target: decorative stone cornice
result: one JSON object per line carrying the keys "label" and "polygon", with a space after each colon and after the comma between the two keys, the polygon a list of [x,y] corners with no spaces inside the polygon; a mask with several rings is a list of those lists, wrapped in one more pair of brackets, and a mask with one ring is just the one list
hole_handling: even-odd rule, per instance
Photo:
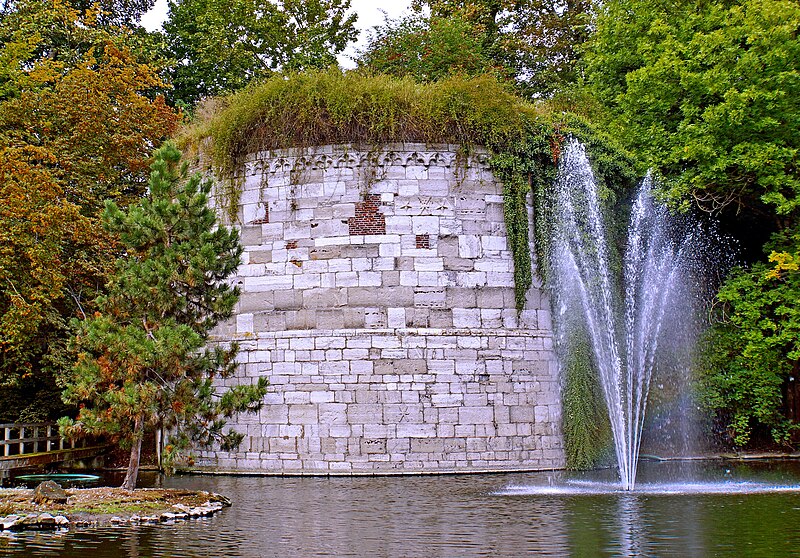
{"label": "decorative stone cornice", "polygon": [[392,166],[403,167],[413,166],[450,168],[456,166],[464,169],[478,167],[487,169],[490,155],[484,148],[471,148],[468,154],[462,155],[459,146],[447,144],[431,144],[403,143],[382,145],[371,149],[347,144],[322,146],[314,148],[294,148],[265,151],[250,155],[245,161],[245,175],[257,175],[332,169],[353,169],[365,167],[379,168]]}

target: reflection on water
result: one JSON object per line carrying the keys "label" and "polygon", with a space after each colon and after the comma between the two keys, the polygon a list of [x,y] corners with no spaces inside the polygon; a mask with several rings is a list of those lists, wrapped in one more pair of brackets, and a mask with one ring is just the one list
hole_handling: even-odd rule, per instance
{"label": "reflection on water", "polygon": [[0,533],[0,555],[85,557],[208,556],[387,556],[619,556],[683,555],[688,556],[794,555],[800,546],[800,535],[794,527],[800,523],[800,492],[753,492],[752,488],[794,485],[800,481],[800,469],[795,463],[730,465],[710,463],[690,480],[682,464],[642,464],[645,485],[661,477],[708,487],[720,479],[748,489],[731,493],[710,490],[682,493],[648,490],[620,494],[613,486],[613,472],[601,471],[578,475],[558,472],[505,475],[327,478],[273,477],[176,477],[165,480],[165,486],[211,490],[231,496],[235,505],[212,518],[167,526],[111,527],[63,533]]}

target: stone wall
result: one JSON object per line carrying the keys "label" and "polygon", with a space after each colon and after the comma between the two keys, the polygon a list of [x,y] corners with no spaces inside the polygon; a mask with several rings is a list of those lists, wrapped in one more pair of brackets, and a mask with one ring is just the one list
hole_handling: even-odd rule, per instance
{"label": "stone wall", "polygon": [[490,174],[483,151],[463,156],[454,145],[399,144],[369,151],[345,145],[261,153],[250,157],[239,180],[243,185],[239,216],[245,253],[236,281],[243,291],[234,320],[216,331],[220,341],[238,340],[241,345],[239,383],[266,376],[271,383],[264,408],[258,415],[241,415],[229,424],[246,435],[238,452],[202,452],[197,465],[208,468],[311,474],[524,470],[563,467],[559,390],[548,299],[536,286],[529,291],[524,311],[515,310],[511,255],[505,238],[502,187]]}

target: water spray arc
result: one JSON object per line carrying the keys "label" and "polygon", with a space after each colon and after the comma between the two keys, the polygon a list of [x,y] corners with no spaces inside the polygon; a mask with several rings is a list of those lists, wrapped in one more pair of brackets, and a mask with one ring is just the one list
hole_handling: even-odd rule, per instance
{"label": "water spray arc", "polygon": [[583,146],[573,139],[563,153],[554,187],[554,231],[550,254],[551,282],[557,314],[558,339],[569,338],[571,328],[580,322],[588,334],[608,411],[622,487],[626,490],[633,490],[650,383],[665,314],[683,278],[686,251],[693,241],[691,234],[674,235],[667,210],[654,201],[652,177],[645,178],[632,207],[620,286],[610,271],[608,241],[596,182]]}

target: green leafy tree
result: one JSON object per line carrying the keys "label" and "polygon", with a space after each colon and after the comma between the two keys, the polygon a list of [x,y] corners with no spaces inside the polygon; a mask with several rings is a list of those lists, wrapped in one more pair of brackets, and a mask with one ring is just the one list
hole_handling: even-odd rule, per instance
{"label": "green leafy tree", "polygon": [[301,70],[326,67],[336,63],[336,57],[357,34],[354,24],[357,16],[347,13],[351,0],[282,0],[278,2],[261,2],[254,0],[169,0],[169,19],[164,25],[171,56],[175,61],[172,77],[175,100],[192,107],[201,98],[239,90],[253,80],[266,77],[276,70]]}
{"label": "green leafy tree", "polygon": [[800,134],[800,4],[784,0],[678,2],[619,0],[605,3],[587,57],[587,77],[597,95],[611,108],[620,137],[672,181],[669,193],[674,199],[695,201],[702,209],[717,212],[727,209],[752,211],[769,221],[774,231],[792,225],[800,199],[797,153]]}
{"label": "green leafy tree", "polygon": [[[389,22],[377,35],[378,41],[373,41],[374,46],[400,41],[409,34],[409,21],[417,22],[415,27],[426,27],[426,33],[416,30],[417,35],[443,36],[439,41],[447,40],[446,44],[454,44],[455,33],[459,32],[470,49],[465,51],[467,58],[474,58],[476,53],[492,61],[487,65],[515,79],[521,91],[531,97],[550,96],[575,82],[579,75],[582,44],[588,39],[594,4],[589,0],[435,0],[417,0],[411,4],[417,15],[399,22]],[[420,58],[431,57],[430,63],[436,61],[435,55],[426,48],[432,40],[418,42],[422,48],[404,54],[406,59],[415,55]],[[443,66],[438,73],[448,75],[447,64],[461,65],[457,59],[442,57],[439,61]],[[399,36],[393,41],[386,41],[394,35]],[[430,17],[423,15],[427,8]],[[410,47],[418,46],[411,42]]]}
{"label": "green leafy tree", "polygon": [[375,72],[400,77],[409,76],[420,82],[436,81],[454,74],[468,76],[477,75],[498,69],[485,49],[482,36],[472,24],[460,18],[452,17],[424,17],[413,15],[396,21],[387,21],[384,26],[376,29],[368,45],[360,57],[359,66]]}
{"label": "green leafy tree", "polygon": [[760,262],[747,269],[736,269],[717,296],[723,305],[719,323],[709,332],[701,368],[703,395],[709,407],[723,414],[728,431],[735,444],[743,446],[749,442],[754,430],[767,427],[776,443],[790,443],[799,427],[795,404],[789,400],[798,396],[796,385],[800,375],[800,234],[785,235],[782,243],[769,256],[770,264]]}
{"label": "green leafy tree", "polygon": [[[80,14],[95,13],[97,17],[97,21],[104,26],[122,26],[133,27],[137,26],[141,16],[152,8],[155,4],[155,0],[69,0],[68,5]],[[7,16],[19,10],[21,6],[30,5],[26,0],[1,0],[0,5],[0,23]]]}
{"label": "green leafy tree", "polygon": [[188,177],[187,164],[180,164],[180,152],[169,142],[155,153],[147,198],[124,213],[112,200],[105,205],[104,224],[118,235],[126,251],[109,282],[107,294],[97,299],[98,312],[78,324],[73,343],[78,359],[64,380],[64,400],[82,407],[77,419],[62,418],[59,423],[65,436],[105,434],[131,447],[130,460],[123,488],[135,489],[143,434],[147,428],[165,428],[172,432],[166,454],[168,464],[193,443],[208,444],[219,438],[224,449],[238,445],[243,436],[235,432],[223,433],[224,419],[236,412],[259,410],[267,388],[263,377],[255,384],[232,387],[218,397],[214,388],[214,378],[226,378],[234,372],[237,347],[208,347],[209,332],[220,320],[229,318],[240,293],[224,282],[238,267],[242,250],[236,230],[218,226],[213,210],[207,205],[211,183],[196,175]]}

